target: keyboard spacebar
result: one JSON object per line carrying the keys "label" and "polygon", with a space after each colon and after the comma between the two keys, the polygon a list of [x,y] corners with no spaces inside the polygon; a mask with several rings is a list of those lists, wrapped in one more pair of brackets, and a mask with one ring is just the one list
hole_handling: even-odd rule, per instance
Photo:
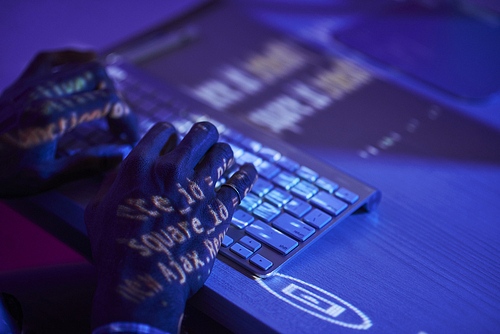
{"label": "keyboard spacebar", "polygon": [[297,242],[270,226],[256,219],[251,225],[246,228],[246,232],[253,237],[258,240],[282,254],[285,255],[298,246]]}

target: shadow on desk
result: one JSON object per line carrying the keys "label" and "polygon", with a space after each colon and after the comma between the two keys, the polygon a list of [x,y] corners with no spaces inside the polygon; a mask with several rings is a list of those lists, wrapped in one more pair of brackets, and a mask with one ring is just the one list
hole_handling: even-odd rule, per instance
{"label": "shadow on desk", "polygon": [[89,263],[76,263],[13,271],[0,274],[0,289],[16,297],[20,303],[23,311],[23,330],[27,333],[51,333],[55,334],[62,333],[87,334],[91,332],[90,325],[90,315],[93,295],[95,290],[97,273],[94,267]]}
{"label": "shadow on desk", "polygon": [[[87,334],[91,333],[91,313],[92,299],[95,291],[97,279],[97,270],[89,263],[75,263],[31,269],[19,270],[0,274],[0,290],[15,296],[21,305],[23,313],[23,333],[30,334]],[[181,334],[188,334],[207,333],[228,334],[233,333],[192,306],[187,305]]]}
{"label": "shadow on desk", "polygon": [[[96,287],[97,275],[95,267],[83,257],[39,227],[33,224],[27,219],[0,202],[0,291],[13,295],[20,303],[24,314],[23,328],[26,334],[78,334],[82,333],[89,334],[91,329],[91,322],[90,318],[93,295]],[[230,332],[215,321],[188,304],[182,330],[183,334],[210,333],[217,333],[226,334]]]}

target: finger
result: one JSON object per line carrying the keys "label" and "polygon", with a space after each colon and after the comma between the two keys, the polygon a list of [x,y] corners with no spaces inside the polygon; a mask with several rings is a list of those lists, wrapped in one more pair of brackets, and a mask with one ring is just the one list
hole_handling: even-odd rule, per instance
{"label": "finger", "polygon": [[116,137],[125,140],[131,144],[135,144],[139,138],[139,131],[136,117],[124,102],[122,102],[113,90],[101,89],[103,90],[82,93],[63,98],[51,99],[42,99],[34,101],[24,112],[23,116],[17,120],[13,118],[13,121],[19,121],[15,129],[10,126],[8,136],[11,143],[20,148],[31,148],[45,143],[52,142],[81,124],[102,118],[107,117],[110,130]]}
{"label": "finger", "polygon": [[[0,122],[2,125],[2,132],[12,128],[18,121],[20,114],[30,109],[34,110],[36,114],[46,103],[59,103],[55,99],[77,93],[88,92],[101,89],[114,92],[113,84],[107,75],[103,66],[96,61],[83,64],[73,64],[74,69],[61,73],[54,74],[50,73],[46,76],[35,79],[31,78],[28,80],[22,78],[5,90],[0,98],[0,108],[4,111],[0,115]],[[73,99],[82,100],[81,96],[75,96]],[[66,102],[70,100],[65,99],[58,101]],[[3,125],[7,121],[9,125]]]}
{"label": "finger", "polygon": [[[50,104],[55,104],[59,111],[63,111],[64,107],[74,108],[74,104],[83,111],[90,109],[93,111],[100,107],[102,116],[108,115],[107,120],[111,133],[116,137],[124,140],[131,144],[135,144],[140,138],[136,115],[132,113],[127,105],[116,91],[112,82],[102,65],[95,61],[83,65],[79,65],[76,70],[63,73],[64,78],[50,81],[50,83],[45,83],[36,87],[29,99],[50,98]],[[102,106],[96,106],[93,102],[95,96]],[[107,96],[110,101],[105,101]],[[108,103],[112,103],[110,108]],[[86,107],[82,105],[90,104]]]}
{"label": "finger", "polygon": [[36,55],[22,75],[21,78],[24,78],[34,76],[40,76],[52,73],[53,68],[70,63],[84,63],[92,60],[96,58],[96,54],[92,52],[81,52],[73,50],[62,50],[64,51],[48,52],[43,52]]}
{"label": "finger", "polygon": [[104,68],[97,61],[93,61],[95,54],[91,52],[64,51],[60,52],[44,52],[39,54],[33,59],[20,77],[10,86],[4,92],[2,99],[5,95],[10,100],[16,99],[21,95],[27,92],[30,95],[34,93],[32,88],[43,83],[47,84],[47,81],[60,81],[61,79],[75,74],[79,67],[91,64],[95,67],[99,65],[102,69],[102,72],[105,74]]}
{"label": "finger", "polygon": [[143,137],[125,160],[123,168],[130,168],[127,166],[131,165],[135,169],[140,168],[142,169],[154,162],[156,158],[173,150],[176,146],[178,138],[176,130],[170,123],[165,122],[161,122],[154,125]]}
{"label": "finger", "polygon": [[[74,126],[78,124],[107,116],[113,114],[113,118],[130,112],[130,110],[124,110],[121,106],[119,112],[113,108],[115,104],[121,102],[119,97],[114,89],[101,89],[92,91],[73,94],[65,97],[45,98],[33,101],[29,105],[25,110],[25,114],[33,114],[47,117],[51,122],[65,116],[77,117],[78,121]],[[89,117],[88,112],[92,112],[92,117]],[[99,113],[95,112],[97,109]]]}
{"label": "finger", "polygon": [[215,126],[208,122],[201,122],[193,125],[191,129],[188,133],[175,149],[169,155],[169,159],[173,158],[178,163],[180,167],[189,170],[193,170],[196,165],[198,164],[205,154],[218,140],[218,133]]}
{"label": "finger", "polygon": [[239,204],[250,191],[258,176],[255,168],[252,164],[248,164],[248,163],[240,167],[240,169],[222,186],[221,186],[217,194],[217,198],[230,210],[231,214]]}
{"label": "finger", "polygon": [[[107,75],[104,68],[98,62],[93,62],[81,66],[73,73],[64,73],[65,77],[58,81],[50,81],[50,83],[45,83],[36,87],[30,97],[31,102],[30,107],[34,113],[38,113],[40,109],[44,115],[51,114],[54,108],[57,112],[72,111],[76,111],[79,118],[78,124],[82,123],[90,116],[90,120],[106,116],[111,133],[116,137],[124,140],[131,144],[136,144],[140,137],[136,116],[132,113],[127,105],[118,94],[114,88],[113,84]],[[90,110],[92,115],[79,115]],[[83,121],[79,120],[83,117]]]}
{"label": "finger", "polygon": [[140,134],[137,117],[133,112],[131,112],[129,106],[122,100],[120,100],[114,104],[110,113],[108,114],[107,119],[110,131],[115,137],[120,138],[126,141],[131,144],[135,144],[140,138]]}
{"label": "finger", "polygon": [[231,148],[228,144],[224,143],[216,143],[211,147],[203,158],[200,162],[195,168],[196,173],[200,179],[213,189],[217,181],[219,180],[226,170],[228,168],[234,164],[233,152]]}
{"label": "finger", "polygon": [[130,151],[130,146],[126,145],[101,145],[90,148],[72,156],[58,159],[47,162],[34,167],[42,183],[41,190],[54,188],[68,182],[97,175],[101,173],[112,169],[116,167]]}
{"label": "finger", "polygon": [[51,72],[31,83],[31,89],[28,98],[30,100],[34,100],[42,98],[51,98],[62,97],[81,92],[86,92],[104,88],[113,89],[113,84],[106,72],[104,67],[97,61],[93,61],[82,64],[78,63],[65,64],[64,68],[59,68],[60,71],[55,73]]}
{"label": "finger", "polygon": [[[115,111],[115,105],[120,102],[118,97],[115,92],[107,90],[94,91],[78,94],[65,98],[37,100],[27,107],[19,121],[16,128],[11,130],[8,134],[12,143],[21,148],[31,148],[45,143],[54,141],[65,133],[70,131],[80,124],[101,118]],[[130,113],[130,110],[125,111]]]}

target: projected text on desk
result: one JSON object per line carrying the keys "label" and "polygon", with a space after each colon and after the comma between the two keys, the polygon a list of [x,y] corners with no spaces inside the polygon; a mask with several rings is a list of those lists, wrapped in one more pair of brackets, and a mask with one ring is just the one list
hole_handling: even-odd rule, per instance
{"label": "projected text on desk", "polygon": [[[279,273],[277,273],[272,277],[264,280],[260,278],[256,279],[257,283],[268,292],[286,304],[317,318],[338,326],[360,330],[368,330],[372,325],[371,320],[361,311],[353,305],[332,293],[312,284],[290,276]],[[294,321],[307,321],[302,317],[297,317]],[[297,314],[295,311],[289,314]]]}

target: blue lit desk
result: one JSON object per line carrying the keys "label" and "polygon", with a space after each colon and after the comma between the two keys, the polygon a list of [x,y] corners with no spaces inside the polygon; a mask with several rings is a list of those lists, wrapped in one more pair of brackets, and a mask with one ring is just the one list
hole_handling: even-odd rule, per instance
{"label": "blue lit desk", "polygon": [[[221,261],[217,261],[212,274],[205,286],[189,303],[233,331],[250,333],[261,332],[313,333],[351,333],[361,330],[376,333],[400,332],[411,333],[497,332],[500,327],[500,201],[500,160],[483,161],[431,155],[421,152],[417,154],[408,154],[403,150],[361,158],[356,150],[318,146],[302,143],[301,148],[323,160],[379,188],[383,194],[382,204],[375,213],[353,215],[311,246],[290,265],[283,268],[277,276],[261,281],[246,276],[234,270]],[[73,220],[75,229],[81,231],[82,217],[58,217]],[[481,119],[498,118],[496,114],[485,114]],[[499,112],[499,104],[489,110]],[[86,248],[84,240],[77,247]],[[464,137],[469,130],[464,128]]]}

